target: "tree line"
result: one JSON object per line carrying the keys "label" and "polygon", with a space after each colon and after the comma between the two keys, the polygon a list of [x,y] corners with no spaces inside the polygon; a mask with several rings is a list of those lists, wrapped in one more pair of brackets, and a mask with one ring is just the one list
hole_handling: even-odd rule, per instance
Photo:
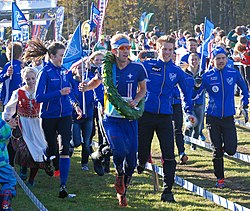
{"label": "tree line", "polygon": [[[104,21],[104,34],[113,34],[117,31],[128,31],[130,27],[139,28],[139,23],[140,17],[143,12],[154,13],[149,24],[149,30],[151,30],[156,24],[162,32],[169,33],[179,29],[188,30],[192,30],[194,25],[204,22],[204,18],[206,17],[216,25],[214,26],[219,26],[227,32],[239,25],[245,25],[249,24],[250,12],[249,14],[250,0],[109,0]],[[65,37],[74,31],[79,21],[84,21],[89,19],[91,0],[76,0],[72,1],[66,0],[58,0],[58,6],[65,6],[65,19],[63,32]],[[97,6],[97,0],[93,1]]]}

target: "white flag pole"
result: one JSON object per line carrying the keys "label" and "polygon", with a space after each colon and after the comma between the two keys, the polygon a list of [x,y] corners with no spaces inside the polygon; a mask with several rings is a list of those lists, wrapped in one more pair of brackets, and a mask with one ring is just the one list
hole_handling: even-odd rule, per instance
{"label": "white flag pole", "polygon": [[[12,40],[11,44],[12,42],[11,53],[11,65],[13,69],[14,72],[13,63],[13,59],[14,49],[13,45],[14,47],[14,40],[13,29],[12,31]],[[10,80],[12,80],[12,74],[10,77]]]}

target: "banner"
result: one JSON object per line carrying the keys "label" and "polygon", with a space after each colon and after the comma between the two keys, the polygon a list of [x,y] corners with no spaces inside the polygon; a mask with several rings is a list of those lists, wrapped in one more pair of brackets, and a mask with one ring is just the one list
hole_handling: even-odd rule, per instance
{"label": "banner", "polygon": [[[50,26],[52,22],[52,20],[48,20],[47,19],[46,24],[45,26],[41,26],[40,34],[40,38],[41,40],[45,40],[46,38],[47,33]],[[49,14],[47,12],[44,16],[45,20],[47,18],[51,18]]]}
{"label": "banner", "polygon": [[59,6],[56,12],[55,30],[55,39],[56,41],[60,41],[62,36],[63,23],[64,19],[64,7],[60,6],[60,8]]}
{"label": "banner", "polygon": [[[40,38],[40,32],[41,26],[39,25],[37,25],[33,23],[32,28],[31,36],[33,40],[35,38]],[[41,19],[41,14],[39,13],[37,14],[35,14],[34,19]]]}
{"label": "banner", "polygon": [[100,12],[95,6],[93,2],[92,3],[91,7],[90,22],[89,21],[90,28],[90,32],[92,32],[97,25],[99,21]]}
{"label": "banner", "polygon": [[102,33],[103,26],[104,20],[106,9],[108,2],[108,0],[98,0],[98,9],[100,12],[99,21],[97,25],[96,32],[96,38],[98,41]]}
{"label": "banner", "polygon": [[149,13],[149,15],[148,13],[144,19],[144,22],[143,27],[144,25],[142,32],[146,32],[147,31],[149,22],[153,14],[154,16],[154,13],[153,13]]}

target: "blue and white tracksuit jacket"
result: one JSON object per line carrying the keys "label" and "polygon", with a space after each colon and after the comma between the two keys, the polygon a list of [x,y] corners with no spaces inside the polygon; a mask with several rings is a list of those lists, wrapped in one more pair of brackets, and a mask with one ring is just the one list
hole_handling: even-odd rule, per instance
{"label": "blue and white tracksuit jacket", "polygon": [[[70,116],[72,115],[72,111],[73,109],[72,104],[77,101],[74,95],[74,91],[72,85],[73,80],[72,75],[66,70],[61,67],[56,67],[49,61],[44,67],[38,74],[38,81],[35,95],[37,103],[43,103],[41,111],[41,118],[56,118]],[[65,87],[72,87],[71,93],[68,95],[61,95],[60,90]]]}
{"label": "blue and white tracksuit jacket", "polygon": [[156,114],[172,114],[173,112],[172,108],[173,98],[173,92],[177,83],[184,95],[185,108],[184,108],[186,112],[190,113],[193,109],[191,98],[192,92],[190,88],[193,83],[187,76],[185,72],[184,72],[172,62],[172,59],[168,62],[164,62],[159,59],[155,60],[146,60],[143,64],[146,69],[148,74],[147,85],[147,94],[145,104],[145,111]]}
{"label": "blue and white tracksuit jacket", "polygon": [[202,84],[199,90],[200,94],[204,89],[209,93],[209,97],[207,109],[207,115],[220,118],[232,116],[235,114],[234,88],[236,83],[242,90],[242,97],[243,107],[247,107],[249,102],[248,97],[248,92],[246,84],[239,72],[237,70],[227,67],[226,66],[223,70],[219,70],[215,68],[210,69],[210,70],[202,75]]}

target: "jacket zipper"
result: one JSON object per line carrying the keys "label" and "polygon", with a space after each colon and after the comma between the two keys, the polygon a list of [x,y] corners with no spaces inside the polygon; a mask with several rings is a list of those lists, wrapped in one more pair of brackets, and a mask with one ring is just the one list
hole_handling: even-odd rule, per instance
{"label": "jacket zipper", "polygon": [[159,104],[157,113],[159,114],[160,112],[160,108],[161,104],[160,97],[162,93],[163,88],[165,83],[166,75],[166,64],[164,64],[164,71],[163,69],[164,73],[163,71],[164,76],[162,84],[160,94],[159,92],[158,98]]}
{"label": "jacket zipper", "polygon": [[[60,98],[60,117],[62,117],[62,95]],[[62,78],[60,72],[58,72],[60,78],[61,86],[61,90],[62,88]]]}
{"label": "jacket zipper", "polygon": [[222,84],[222,111],[221,118],[223,118],[224,114],[224,84],[222,75],[222,71],[220,71],[221,80]]}

